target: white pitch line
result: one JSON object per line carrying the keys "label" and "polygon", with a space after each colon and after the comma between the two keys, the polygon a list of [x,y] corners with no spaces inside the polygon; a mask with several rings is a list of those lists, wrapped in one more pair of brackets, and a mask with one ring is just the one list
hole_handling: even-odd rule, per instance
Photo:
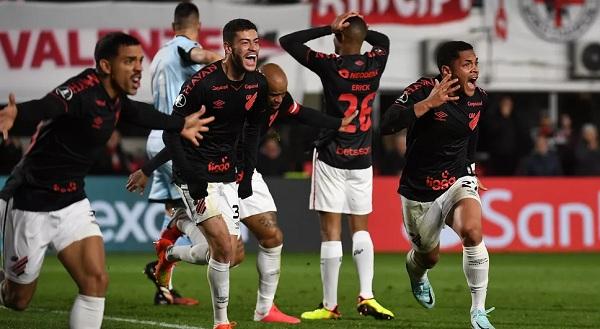
{"label": "white pitch line", "polygon": [[[183,329],[206,329],[201,327],[178,324],[169,323],[144,320],[140,320],[131,318],[126,318],[110,316],[104,316],[103,319],[105,320],[132,323],[137,324],[148,325],[158,327],[168,328]],[[48,312],[60,314],[70,314],[69,312],[57,310],[51,310],[35,308],[36,309],[30,309],[31,311]]]}

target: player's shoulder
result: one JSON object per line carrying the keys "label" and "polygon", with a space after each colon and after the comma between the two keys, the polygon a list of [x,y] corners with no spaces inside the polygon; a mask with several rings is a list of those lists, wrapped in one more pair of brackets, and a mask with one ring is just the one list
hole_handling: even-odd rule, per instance
{"label": "player's shoulder", "polygon": [[333,53],[327,53],[316,51],[311,49],[309,56],[317,60],[332,60],[332,61],[336,60],[341,57],[337,54]]}
{"label": "player's shoulder", "polygon": [[88,68],[83,71],[75,76],[70,78],[52,91],[56,95],[67,101],[71,100],[75,97],[77,97],[84,93],[92,91],[99,87],[101,82],[96,70],[92,68]]}
{"label": "player's shoulder", "polygon": [[369,51],[363,54],[369,58],[383,57],[387,57],[389,53],[389,51],[382,47],[378,46],[373,46],[373,48]]}
{"label": "player's shoulder", "polygon": [[218,61],[204,66],[190,77],[184,84],[182,88],[182,93],[188,94],[191,90],[201,88],[205,86],[207,87],[212,86],[216,79],[217,81],[219,76],[218,72],[222,72],[221,61]]}
{"label": "player's shoulder", "polygon": [[419,91],[423,91],[432,89],[435,85],[435,78],[433,77],[421,77],[416,81],[411,84],[405,88],[405,93],[406,91],[409,95]]}
{"label": "player's shoulder", "polygon": [[258,89],[262,90],[266,90],[268,88],[266,76],[261,72],[257,70],[255,71],[247,72],[245,78],[247,86],[249,84],[257,84]]}

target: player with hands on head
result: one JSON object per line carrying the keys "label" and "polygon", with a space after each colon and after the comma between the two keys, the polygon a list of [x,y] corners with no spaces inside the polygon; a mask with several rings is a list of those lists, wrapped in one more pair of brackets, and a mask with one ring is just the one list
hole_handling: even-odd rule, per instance
{"label": "player with hands on head", "polygon": [[[321,274],[323,298],[317,309],[302,313],[301,318],[315,320],[340,318],[337,299],[337,287],[343,252],[341,243],[342,215],[348,213],[353,243],[353,256],[358,274],[360,287],[356,309],[360,314],[372,316],[378,319],[394,319],[394,314],[376,301],[372,287],[374,272],[374,248],[368,229],[368,216],[372,211],[372,106],[389,54],[389,38],[381,33],[368,29],[366,23],[357,12],[347,12],[336,17],[331,25],[299,31],[280,37],[280,45],[295,59],[318,75],[323,85],[326,112],[331,116],[345,117],[360,111],[347,131],[322,130],[316,143],[313,167],[313,178],[311,186],[310,208],[319,212],[321,231]],[[336,54],[325,54],[313,50],[304,44],[311,40],[333,34]],[[361,48],[364,40],[373,46],[371,50],[361,55]]]}

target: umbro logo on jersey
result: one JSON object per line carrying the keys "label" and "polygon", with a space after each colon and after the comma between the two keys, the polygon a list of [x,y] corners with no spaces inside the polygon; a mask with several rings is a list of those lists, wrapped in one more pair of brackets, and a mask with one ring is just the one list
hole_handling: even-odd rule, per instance
{"label": "umbro logo on jersey", "polygon": [[434,112],[434,120],[441,121],[446,121],[448,114],[443,111],[436,111],[438,112]]}
{"label": "umbro logo on jersey", "polygon": [[353,63],[357,66],[362,66],[366,63],[364,61],[359,59],[360,60],[357,60]]}
{"label": "umbro logo on jersey", "polygon": [[225,105],[225,101],[218,99],[220,100],[213,101],[213,108],[216,109],[223,109],[224,105]]}
{"label": "umbro logo on jersey", "polygon": [[106,106],[106,102],[105,100],[97,99],[95,101],[96,105],[102,107]]}
{"label": "umbro logo on jersey", "polygon": [[185,95],[181,94],[179,94],[176,99],[174,105],[177,107],[181,107],[185,106],[186,102],[186,98]]}
{"label": "umbro logo on jersey", "polygon": [[257,92],[255,92],[255,93],[251,95],[247,95],[246,98],[245,108],[246,110],[250,110],[254,104],[257,98]]}

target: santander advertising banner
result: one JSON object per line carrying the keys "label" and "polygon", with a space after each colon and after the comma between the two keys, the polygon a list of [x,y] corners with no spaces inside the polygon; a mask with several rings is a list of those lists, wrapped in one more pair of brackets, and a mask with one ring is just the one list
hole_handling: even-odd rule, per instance
{"label": "santander advertising banner", "polygon": [[[558,252],[581,251],[600,251],[600,178],[484,178],[483,183],[490,190],[481,192],[484,238],[486,245],[490,250],[505,251],[537,251]],[[381,177],[374,180],[374,211],[371,217],[369,229],[372,235],[377,251],[388,252],[409,250],[410,246],[402,225],[400,199],[396,191],[399,181],[395,178]],[[447,250],[458,250],[462,249],[459,237],[447,226],[441,235],[441,248]]]}

